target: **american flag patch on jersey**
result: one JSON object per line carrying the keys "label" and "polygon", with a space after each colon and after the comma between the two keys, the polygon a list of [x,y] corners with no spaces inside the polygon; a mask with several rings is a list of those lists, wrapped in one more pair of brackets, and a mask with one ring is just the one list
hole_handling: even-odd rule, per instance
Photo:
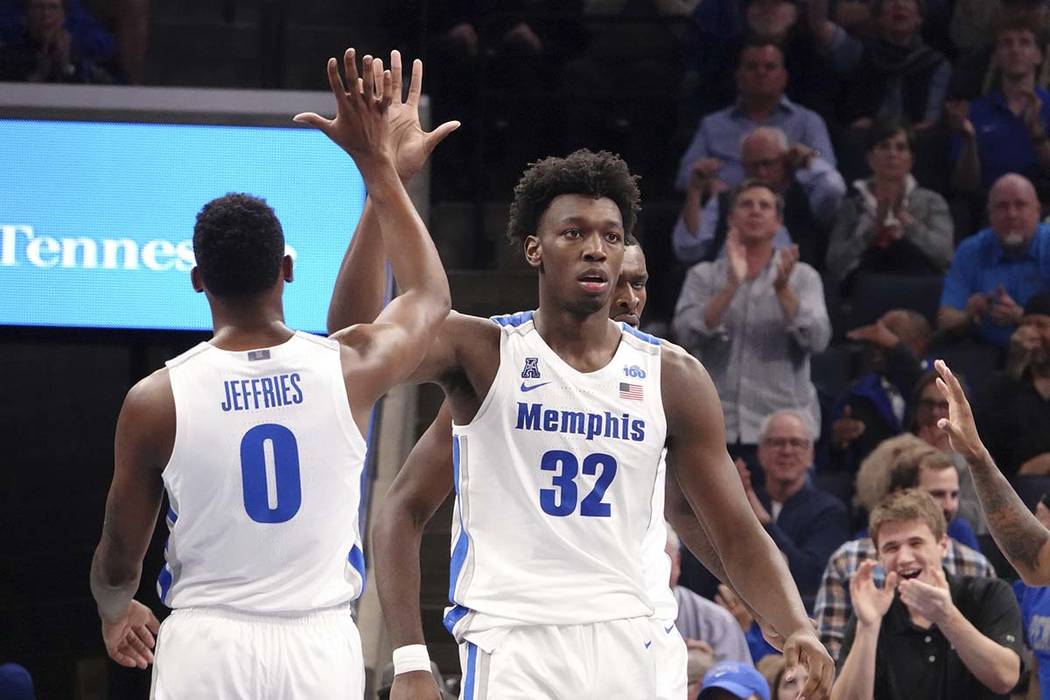
{"label": "american flag patch on jersey", "polygon": [[248,352],[248,361],[254,361],[265,360],[270,359],[270,349],[264,349],[262,350],[254,350]]}
{"label": "american flag patch on jersey", "polygon": [[641,385],[620,382],[619,387],[619,395],[621,399],[638,400],[643,400],[643,386]]}

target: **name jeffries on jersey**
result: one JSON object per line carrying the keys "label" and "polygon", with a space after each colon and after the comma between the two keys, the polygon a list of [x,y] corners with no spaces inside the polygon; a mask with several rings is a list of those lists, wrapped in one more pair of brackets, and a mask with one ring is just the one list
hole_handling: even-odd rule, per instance
{"label": "name jeffries on jersey", "polygon": [[534,327],[531,311],[492,319],[501,325],[500,366],[491,388],[470,425],[452,427],[456,492],[450,573],[450,606],[444,624],[460,641],[468,635],[507,626],[580,624],[652,615],[654,607],[647,594],[642,569],[642,541],[655,516],[652,507],[658,465],[666,431],[660,388],[660,341],[623,324],[619,347],[609,365],[592,373],[577,372],[548,347]]}
{"label": "name jeffries on jersey", "polygon": [[223,351],[205,342],[167,362],[178,417],[174,450],[162,476],[172,505],[168,513],[170,536],[165,550],[166,564],[157,580],[161,600],[172,608],[221,606],[261,614],[309,611],[348,603],[362,592],[364,568],[358,525],[360,482],[366,446],[349,410],[337,341],[297,333],[285,343],[271,348],[239,352]]}

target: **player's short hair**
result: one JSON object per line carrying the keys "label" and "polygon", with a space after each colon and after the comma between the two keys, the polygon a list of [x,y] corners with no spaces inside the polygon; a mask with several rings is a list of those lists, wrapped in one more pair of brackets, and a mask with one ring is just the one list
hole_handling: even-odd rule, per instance
{"label": "player's short hair", "polygon": [[285,246],[283,230],[273,210],[263,199],[243,193],[230,193],[205,204],[197,215],[193,237],[193,250],[202,281],[209,292],[218,297],[244,297],[260,293],[272,288],[278,279]]}
{"label": "player's short hair", "polygon": [[890,522],[899,522],[920,521],[928,526],[936,541],[940,541],[946,533],[946,525],[942,509],[930,495],[919,489],[908,489],[887,495],[874,509],[869,517],[869,534],[877,549],[879,531],[883,524]]}
{"label": "player's short hair", "polygon": [[611,199],[618,208],[622,218],[625,240],[635,237],[635,227],[640,206],[640,193],[637,182],[638,177],[631,174],[626,163],[617,155],[607,151],[595,152],[581,148],[565,157],[548,157],[530,164],[514,189],[514,197],[510,207],[507,235],[511,243],[522,243],[525,237],[536,234],[540,220],[552,201],[560,195],[571,194]]}
{"label": "player's short hair", "polygon": [[889,493],[893,493],[907,489],[919,487],[921,469],[940,471],[948,469],[956,469],[955,463],[948,455],[929,445],[927,449],[915,448],[902,452],[898,459],[898,463],[890,471]]}
{"label": "player's short hair", "polygon": [[772,193],[775,199],[778,217],[783,220],[784,215],[785,203],[784,199],[781,195],[771,184],[759,179],[749,178],[745,180],[731,192],[729,199],[729,212],[734,210],[738,199],[747,191],[754,189],[764,189]]}

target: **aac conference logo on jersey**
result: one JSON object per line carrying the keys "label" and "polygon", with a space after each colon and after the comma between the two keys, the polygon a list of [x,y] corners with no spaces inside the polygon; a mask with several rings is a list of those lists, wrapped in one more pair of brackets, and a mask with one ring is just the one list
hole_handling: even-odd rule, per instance
{"label": "aac conference logo on jersey", "polygon": [[[522,380],[535,379],[541,379],[541,374],[538,365],[538,357],[527,357],[521,374]],[[529,384],[526,380],[521,383],[520,390],[524,393],[534,390],[551,383],[550,381]]]}

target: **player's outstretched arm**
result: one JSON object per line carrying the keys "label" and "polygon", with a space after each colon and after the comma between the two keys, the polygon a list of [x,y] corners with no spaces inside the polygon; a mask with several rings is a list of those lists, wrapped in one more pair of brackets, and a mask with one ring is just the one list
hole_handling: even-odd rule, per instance
{"label": "player's outstretched arm", "polygon": [[[382,310],[386,292],[386,256],[378,220],[369,196],[339,270],[327,317],[327,328],[330,335],[353,324],[373,322]],[[417,59],[413,62],[411,76],[406,98],[402,99],[402,64],[400,52],[391,51],[390,63],[393,97],[386,114],[395,148],[394,160],[398,175],[406,186],[423,167],[435,147],[461,125],[458,121],[447,122],[426,133],[421,128],[418,107],[422,92],[423,62]]]}
{"label": "player's outstretched arm", "polygon": [[1029,586],[1050,586],[1050,533],[1027,508],[996,464],[978,434],[970,405],[960,383],[943,360],[937,360],[934,365],[939,375],[937,384],[949,403],[949,417],[938,420],[938,426],[948,433],[952,449],[966,459],[991,533],[1002,552]]}
{"label": "player's outstretched arm", "polygon": [[123,666],[144,668],[154,660],[152,652],[159,624],[152,611],[132,599],[139,585],[143,558],[149,544],[162,500],[163,488],[161,474],[170,456],[175,436],[175,405],[166,370],[162,370],[137,383],[127,395],[118,419],[115,442],[115,461],[113,477],[107,500],[103,531],[92,561],[90,583],[102,622],[102,632],[107,651],[112,659]]}
{"label": "player's outstretched arm", "polygon": [[810,672],[803,695],[807,700],[826,696],[832,685],[834,670],[832,660],[818,640],[806,613],[787,566],[772,540],[760,525],[749,505],[735,468],[726,450],[723,418],[720,402],[712,381],[700,364],[680,348],[666,343],[663,357],[661,385],[668,429],[668,475],[676,478],[693,510],[702,516],[705,528],[722,560],[734,588],[757,614],[769,622],[778,633],[786,638],[784,652],[788,664],[802,663]]}
{"label": "player's outstretched arm", "polygon": [[[427,523],[453,489],[452,420],[448,404],[444,403],[434,421],[415,446],[393,483],[379,511],[373,530],[373,553],[378,591],[388,632],[394,648],[425,643],[420,612],[420,546],[422,533]],[[391,692],[391,699],[440,697],[434,678],[430,672],[416,672],[397,674]]]}
{"label": "player's outstretched arm", "polygon": [[312,113],[296,115],[295,120],[317,127],[353,157],[366,183],[379,226],[385,250],[389,253],[395,279],[404,293],[387,306],[371,326],[358,326],[354,331],[335,336],[356,353],[353,369],[355,381],[350,384],[352,408],[357,419],[366,413],[377,398],[409,375],[425,356],[428,343],[451,309],[448,281],[429,233],[413,207],[395,168],[395,149],[387,112],[393,100],[393,79],[391,73],[382,69],[382,62],[367,55],[362,61],[362,75],[359,79],[354,49],[348,49],[344,57],[344,66],[349,89],[345,86],[335,59],[330,59],[327,67],[329,82],[337,103],[337,116],[330,121]]}

